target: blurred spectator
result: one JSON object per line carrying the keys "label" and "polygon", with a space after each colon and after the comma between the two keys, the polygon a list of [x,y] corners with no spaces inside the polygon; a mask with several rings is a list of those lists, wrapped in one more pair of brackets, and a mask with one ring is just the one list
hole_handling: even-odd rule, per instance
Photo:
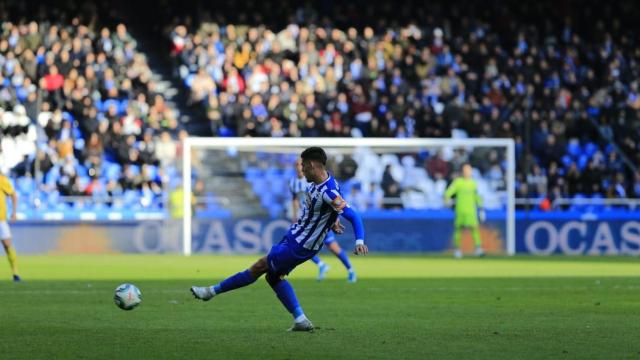
{"label": "blurred spectator", "polygon": [[[347,136],[448,137],[454,132],[473,137],[506,137],[525,138],[524,122],[529,120],[532,130],[531,159],[538,174],[523,174],[537,181],[524,196],[544,193],[541,174],[552,173],[553,181],[547,187],[559,185],[564,197],[585,190],[602,192],[605,186],[613,186],[615,174],[624,173],[626,183],[633,175],[610,150],[604,152],[606,144],[598,133],[598,126],[619,140],[623,156],[639,160],[640,133],[625,131],[626,126],[612,125],[615,118],[633,118],[640,107],[637,82],[633,76],[634,52],[631,40],[633,33],[616,22],[612,31],[592,14],[582,10],[566,18],[536,24],[527,19],[549,19],[548,9],[527,4],[483,4],[483,11],[502,14],[506,20],[505,27],[474,13],[480,5],[454,2],[445,7],[435,5],[415,8],[415,14],[398,18],[371,4],[371,13],[362,15],[362,24],[376,23],[376,27],[349,28],[350,23],[337,20],[342,7],[338,5],[327,6],[327,17],[320,23],[305,17],[297,24],[284,24],[278,32],[266,26],[223,27],[215,23],[204,23],[190,32],[187,24],[176,25],[171,31],[172,53],[194,98],[206,105],[214,134],[248,136]],[[599,184],[569,184],[560,180],[575,161],[577,167],[572,173],[580,183],[587,168],[595,149],[602,152],[609,161]],[[449,178],[448,164],[438,154],[427,161],[428,175]],[[622,4],[598,4],[616,19],[632,20]],[[600,37],[575,24],[575,18],[594,20]],[[579,143],[579,150],[561,163],[571,140]],[[438,9],[438,19],[448,26],[440,27],[427,16],[432,7]],[[500,161],[480,167],[497,177]],[[228,24],[233,16],[221,16],[217,19]],[[236,117],[226,115],[228,106],[234,108]],[[452,19],[461,19],[463,25],[450,26]],[[547,171],[555,161],[555,170]]]}
{"label": "blurred spectator", "polygon": [[527,180],[528,188],[530,192],[530,196],[536,197],[545,196],[547,192],[548,181],[547,177],[543,174],[542,170],[539,165],[534,165],[533,168],[532,173],[527,176]]}
{"label": "blurred spectator", "polygon": [[[61,172],[51,176],[62,196],[94,193],[94,189],[106,183],[102,169],[113,162],[138,164],[142,163],[157,164],[154,136],[146,136],[148,128],[175,130],[177,125],[173,111],[156,91],[157,86],[144,56],[137,51],[137,44],[124,24],[117,24],[114,31],[105,27],[96,32],[94,26],[101,16],[96,5],[87,3],[82,14],[68,23],[55,17],[65,13],[53,6],[52,16],[43,22],[14,23],[8,20],[14,7],[2,7],[3,31],[0,35],[0,75],[5,81],[0,84],[0,125],[2,150],[0,157],[3,169],[14,169],[14,174],[36,176],[36,168],[45,180],[49,171]],[[91,19],[90,25],[85,25],[82,19]],[[173,141],[170,136],[165,142]],[[164,166],[171,166],[169,160]]]}

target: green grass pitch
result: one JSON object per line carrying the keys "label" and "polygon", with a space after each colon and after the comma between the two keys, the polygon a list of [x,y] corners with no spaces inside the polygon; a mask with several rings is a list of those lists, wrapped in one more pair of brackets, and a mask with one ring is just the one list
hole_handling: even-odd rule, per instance
{"label": "green grass pitch", "polygon": [[[640,359],[640,278],[640,263],[631,258],[494,258],[453,260],[447,257],[421,256],[370,256],[353,260],[359,276],[358,284],[347,284],[346,273],[334,257],[323,255],[332,267],[326,282],[316,282],[314,264],[305,264],[294,271],[290,279],[308,316],[319,329],[313,333],[287,333],[291,319],[262,278],[252,286],[219,296],[206,303],[193,300],[187,288],[193,284],[210,284],[246,268],[257,256],[223,256],[123,255],[59,256],[22,256],[19,260],[25,282],[17,284],[0,280],[0,359],[161,359],[168,358],[191,359],[611,359]],[[131,282],[139,286],[144,297],[141,306],[133,311],[122,311],[113,304],[113,290],[122,282]],[[8,264],[0,257],[0,279],[9,279]]]}

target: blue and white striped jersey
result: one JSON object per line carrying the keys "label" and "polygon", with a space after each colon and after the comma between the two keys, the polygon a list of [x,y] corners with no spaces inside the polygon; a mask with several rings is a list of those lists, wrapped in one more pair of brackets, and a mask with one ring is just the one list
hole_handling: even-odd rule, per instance
{"label": "blue and white striped jersey", "polygon": [[338,183],[330,174],[327,179],[320,184],[316,184],[310,183],[307,188],[305,196],[304,209],[296,222],[290,228],[286,236],[308,250],[317,250],[321,248],[324,239],[330,229],[343,209],[348,206],[346,202],[341,195]]}
{"label": "blue and white striped jersey", "polygon": [[296,177],[290,180],[289,184],[289,188],[293,197],[296,198],[299,203],[300,212],[303,212],[305,208],[306,193],[309,183],[304,176],[300,178]]}

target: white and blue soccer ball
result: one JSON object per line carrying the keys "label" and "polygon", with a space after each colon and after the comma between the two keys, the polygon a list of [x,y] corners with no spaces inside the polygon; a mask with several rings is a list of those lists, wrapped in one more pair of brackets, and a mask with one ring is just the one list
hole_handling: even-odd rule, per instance
{"label": "white and blue soccer ball", "polygon": [[141,303],[142,299],[141,293],[139,289],[134,285],[125,283],[117,287],[115,291],[114,300],[116,305],[120,308],[124,310],[131,310],[137,307]]}

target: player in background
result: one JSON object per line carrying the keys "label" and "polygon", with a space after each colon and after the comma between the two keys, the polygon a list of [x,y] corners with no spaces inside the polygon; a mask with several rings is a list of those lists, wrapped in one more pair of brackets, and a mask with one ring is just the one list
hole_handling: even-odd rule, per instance
{"label": "player in background", "polygon": [[313,331],[314,327],[303,311],[292,287],[284,277],[299,265],[312,258],[322,248],[324,239],[330,228],[339,233],[341,229],[334,227],[340,214],[353,225],[355,237],[355,255],[363,255],[368,253],[368,249],[364,242],[364,230],[361,218],[346,202],[341,196],[337,182],[326,170],[327,156],[323,149],[318,147],[310,147],[302,152],[302,170],[305,177],[311,184],[307,187],[305,208],[297,223],[291,225],[283,239],[272,247],[267,256],[262,257],[248,269],[231,276],[216,285],[203,287],[191,287],[192,294],[198,299],[207,301],[219,294],[253,284],[261,275],[266,274],[266,280],[286,309],[293,315],[294,323],[289,331]]}
{"label": "player in background", "polygon": [[462,258],[462,253],[460,247],[460,237],[462,229],[466,228],[470,229],[476,248],[476,255],[479,256],[485,255],[481,246],[481,241],[479,229],[479,218],[483,223],[485,219],[485,213],[482,207],[482,200],[478,193],[476,181],[472,179],[472,167],[468,164],[463,164],[462,171],[463,176],[455,179],[445,191],[445,202],[450,202],[451,198],[455,195],[455,226],[453,239],[455,248],[454,255],[457,258]]}
{"label": "player in background", "polygon": [[14,189],[6,175],[0,174],[0,241],[1,241],[5,251],[13,274],[13,281],[17,282],[22,281],[17,270],[17,256],[11,241],[11,234],[7,218],[8,209],[7,206],[7,197],[10,197],[12,202],[12,214],[9,221],[15,221],[17,217],[17,196]]}
{"label": "player in background", "polygon": [[[306,180],[302,171],[302,163],[299,158],[296,162],[296,167],[297,177],[290,180],[289,186],[292,196],[292,213],[293,223],[297,222],[300,213],[300,209],[304,209],[306,194],[306,190],[309,184]],[[324,244],[343,264],[348,272],[347,282],[353,283],[357,281],[356,274],[350,262],[347,254],[339,245],[336,241],[333,231],[329,231],[324,240]],[[318,267],[319,272],[317,279],[320,281],[324,279],[330,266],[323,262],[317,254],[311,259]],[[341,226],[339,224],[335,226]]]}

